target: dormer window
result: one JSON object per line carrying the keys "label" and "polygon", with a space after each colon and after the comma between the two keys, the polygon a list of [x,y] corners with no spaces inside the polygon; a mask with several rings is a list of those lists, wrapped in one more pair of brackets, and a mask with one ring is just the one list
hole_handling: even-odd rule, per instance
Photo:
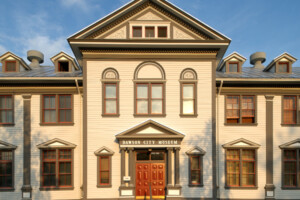
{"label": "dormer window", "polygon": [[289,63],[287,62],[279,62],[278,65],[278,72],[281,73],[289,73]]}
{"label": "dormer window", "polygon": [[6,61],[5,64],[5,72],[16,72],[17,71],[16,68],[17,70],[16,64],[17,66],[16,61]]}
{"label": "dormer window", "polygon": [[68,62],[62,61],[64,62],[58,62],[59,67],[58,65],[58,71],[61,72],[69,72],[69,62]]}
{"label": "dormer window", "polygon": [[236,72],[239,72],[239,63],[237,62],[229,62],[228,72],[232,73]]}

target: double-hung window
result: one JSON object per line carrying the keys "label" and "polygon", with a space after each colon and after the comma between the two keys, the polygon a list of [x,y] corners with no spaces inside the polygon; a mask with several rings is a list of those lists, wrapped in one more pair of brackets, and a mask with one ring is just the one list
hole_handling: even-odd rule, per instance
{"label": "double-hung window", "polygon": [[300,124],[300,109],[299,105],[300,100],[299,96],[293,95],[289,95],[291,96],[283,96],[283,115],[282,120],[283,118],[283,124]]}
{"label": "double-hung window", "polygon": [[103,71],[102,78],[102,116],[107,116],[105,117],[114,116],[119,116],[119,75],[117,71],[112,68],[108,68]]}
{"label": "double-hung window", "polygon": [[193,148],[186,152],[186,153],[189,157],[189,187],[202,187],[203,185],[203,171],[204,173],[203,166],[203,156],[204,156],[206,152],[199,147],[193,147]]}
{"label": "double-hung window", "polygon": [[72,170],[73,160],[73,153],[72,149],[52,149],[50,150],[43,150],[42,153],[42,183],[42,187],[59,187],[57,188],[63,187],[61,188],[68,187],[72,187],[72,178],[73,174]]}
{"label": "double-hung window", "polygon": [[11,150],[0,150],[0,190],[3,189],[9,189],[13,188],[13,151]]}
{"label": "double-hung window", "polygon": [[73,110],[72,99],[72,95],[68,94],[62,94],[56,95],[52,94],[50,95],[42,95],[42,123],[47,124],[57,124],[55,123],[62,124],[69,124],[73,122],[73,118],[72,116]]}
{"label": "double-hung window", "polygon": [[113,151],[106,147],[101,147],[101,148],[94,152],[97,157],[98,168],[97,171],[97,187],[111,187],[112,185],[111,176],[112,178],[112,157],[114,153]]}
{"label": "double-hung window", "polygon": [[229,124],[254,124],[256,121],[256,114],[255,107],[256,109],[255,100],[255,96],[249,95],[228,95],[230,96],[226,96],[226,123]]}
{"label": "double-hung window", "polygon": [[160,83],[136,83],[136,98],[135,102],[136,106],[136,114],[139,115],[162,115],[164,112],[164,84]]}
{"label": "double-hung window", "polygon": [[13,124],[14,122],[14,117],[13,100],[13,96],[11,95],[0,95],[0,124]]}

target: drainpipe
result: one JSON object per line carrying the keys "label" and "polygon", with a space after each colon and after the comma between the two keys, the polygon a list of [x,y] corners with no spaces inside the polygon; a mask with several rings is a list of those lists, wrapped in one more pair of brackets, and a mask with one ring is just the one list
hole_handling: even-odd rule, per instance
{"label": "drainpipe", "polygon": [[[79,108],[80,106],[79,113],[79,124],[80,140],[80,144],[82,144],[83,141],[82,140],[83,136],[82,125],[82,95],[80,92],[79,84],[78,83],[78,79],[75,79],[76,89],[77,87],[77,92],[79,96]],[[80,145],[80,155],[81,153],[80,160],[81,169],[80,172],[80,185],[83,185],[83,176],[82,172],[83,166],[83,159],[82,161],[83,154],[83,150],[82,145]],[[83,199],[83,194],[81,191],[81,197],[79,198]]]}
{"label": "drainpipe", "polygon": [[221,93],[221,92],[223,85],[223,80],[221,80],[221,83],[219,89],[218,87],[217,100],[216,110],[217,114],[217,120],[216,124],[217,122],[216,133],[216,151],[217,167],[217,189],[218,187],[217,197],[219,200],[220,196],[220,189],[219,191],[220,186],[219,169],[219,96]]}

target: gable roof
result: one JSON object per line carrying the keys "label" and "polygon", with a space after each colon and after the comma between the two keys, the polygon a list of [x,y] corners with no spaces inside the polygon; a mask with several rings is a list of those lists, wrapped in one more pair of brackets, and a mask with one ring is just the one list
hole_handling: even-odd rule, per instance
{"label": "gable roof", "polygon": [[117,20],[120,20],[120,17],[129,18],[125,15],[136,13],[145,8],[149,6],[154,6],[158,9],[160,9],[181,21],[191,26],[204,35],[209,39],[220,40],[226,40],[230,41],[230,39],[224,35],[209,26],[198,19],[197,19],[181,9],[180,9],[173,4],[167,1],[163,0],[133,0],[127,4],[108,15],[88,26],[84,28],[78,32],[70,36],[68,40],[73,39],[79,39],[90,38],[90,36],[94,34],[101,29],[110,25]]}
{"label": "gable roof", "polygon": [[240,54],[236,52],[234,52],[232,53],[223,59],[221,63],[220,61],[219,67],[218,65],[217,70],[220,71],[224,66],[225,62],[226,62],[231,59],[233,58],[237,58],[235,59],[242,61],[240,62],[245,62],[247,59],[243,56]]}
{"label": "gable roof", "polygon": [[27,70],[31,70],[30,66],[28,65],[27,64],[23,59],[17,56],[11,52],[7,51],[9,52],[7,52],[0,56],[0,59],[1,61],[4,60],[9,57],[12,57],[20,62],[21,65]]}
{"label": "gable roof", "polygon": [[172,138],[183,139],[185,135],[181,133],[159,123],[153,120],[150,119],[137,125],[131,128],[116,135],[117,140],[118,139],[135,138]]}

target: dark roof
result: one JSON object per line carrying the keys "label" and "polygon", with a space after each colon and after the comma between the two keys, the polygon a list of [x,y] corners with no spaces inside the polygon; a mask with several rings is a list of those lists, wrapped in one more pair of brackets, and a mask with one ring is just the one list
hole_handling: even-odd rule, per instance
{"label": "dark roof", "polygon": [[234,73],[216,72],[216,78],[228,78],[235,79],[233,78],[242,79],[260,79],[258,78],[265,79],[296,79],[300,78],[300,67],[293,67],[292,69],[292,73],[279,73],[267,72],[263,72],[263,69],[259,69],[251,67],[243,67],[242,69],[242,73]]}
{"label": "dark roof", "polygon": [[80,70],[72,72],[55,72],[55,67],[53,66],[42,66],[38,68],[33,68],[32,70],[17,72],[9,72],[3,73],[2,70],[2,66],[0,66],[0,78],[3,77],[82,77],[82,71]]}

